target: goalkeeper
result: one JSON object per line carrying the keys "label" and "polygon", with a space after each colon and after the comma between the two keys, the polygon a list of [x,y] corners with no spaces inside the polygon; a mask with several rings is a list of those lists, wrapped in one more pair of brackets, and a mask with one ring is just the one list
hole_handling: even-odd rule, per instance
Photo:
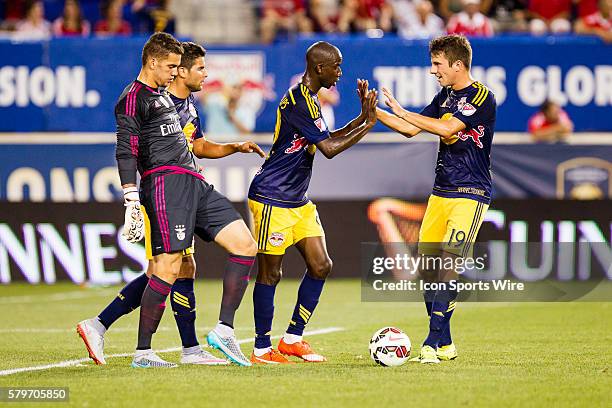
{"label": "goalkeeper", "polygon": [[[121,316],[141,305],[137,348],[132,367],[174,367],[151,351],[151,341],[163,314],[166,299],[172,290],[171,301],[183,343],[182,363],[217,364],[222,362],[201,350],[195,338],[195,298],[193,292],[193,275],[195,268],[186,268],[185,259],[194,262],[188,250],[192,244],[194,233],[208,241],[214,240],[230,253],[224,277],[223,294],[219,323],[211,333],[219,348],[233,361],[241,365],[250,365],[236,343],[233,328],[234,314],[240,303],[247,285],[257,247],[244,222],[229,201],[204,180],[189,146],[193,136],[193,151],[200,157],[223,157],[207,153],[213,150],[228,150],[227,154],[239,151],[263,154],[257,145],[248,141],[235,146],[214,144],[202,136],[190,91],[199,91],[206,74],[203,49],[195,44],[181,44],[168,34],[158,32],[150,38],[143,50],[143,66],[138,79],[125,88],[115,108],[117,123],[117,147],[116,154],[126,207],[124,234],[129,241],[136,242],[142,238],[145,224],[140,209],[141,201],[150,221],[150,241],[152,254],[147,275],[143,275],[125,287],[114,301],[96,318],[80,322],[77,329],[95,363],[104,364],[103,335],[108,326]],[[140,192],[136,187],[136,169],[141,175]],[[185,340],[191,336],[190,347],[185,348]],[[198,354],[186,359],[185,352]],[[164,88],[172,83],[169,94]],[[185,130],[190,130],[188,142]]]}

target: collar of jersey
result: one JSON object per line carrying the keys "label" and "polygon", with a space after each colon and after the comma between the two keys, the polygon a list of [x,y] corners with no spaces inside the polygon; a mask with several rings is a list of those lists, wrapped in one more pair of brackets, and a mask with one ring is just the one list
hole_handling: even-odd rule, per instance
{"label": "collar of jersey", "polygon": [[307,89],[309,93],[313,96],[317,95],[317,93],[312,91],[304,84],[303,83],[301,80],[298,84],[298,86],[302,85]]}
{"label": "collar of jersey", "polygon": [[136,78],[136,82],[137,82],[150,89],[154,90],[154,92],[160,93],[162,93],[160,92],[166,88],[157,87],[159,88],[154,88],[137,79]]}
{"label": "collar of jersey", "polygon": [[470,83],[470,85],[459,90],[453,90],[451,86],[447,87],[447,94],[449,94],[450,96],[451,93],[456,95],[460,94],[465,93],[471,89],[469,88],[472,88],[474,84],[478,83],[478,81],[473,81],[475,82]]}
{"label": "collar of jersey", "polygon": [[168,91],[168,95],[174,100],[180,101],[184,101],[189,98],[189,96],[186,98],[180,98]]}

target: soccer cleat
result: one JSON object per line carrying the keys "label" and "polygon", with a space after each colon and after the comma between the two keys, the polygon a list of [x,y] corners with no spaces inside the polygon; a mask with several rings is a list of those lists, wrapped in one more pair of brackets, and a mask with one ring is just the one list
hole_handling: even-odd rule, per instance
{"label": "soccer cleat", "polygon": [[444,346],[442,346],[438,347],[436,352],[437,356],[440,360],[448,361],[457,358],[458,355],[457,350],[453,342],[451,344]]}
{"label": "soccer cleat", "polygon": [[201,349],[195,353],[186,354],[182,354],[180,361],[181,364],[210,365],[226,365],[230,363],[227,360],[219,358],[213,355],[207,351]]}
{"label": "soccer cleat", "polygon": [[256,356],[253,352],[250,359],[253,364],[269,364],[273,365],[280,364],[295,364],[295,362],[289,360],[280,353],[274,349],[271,349],[270,351],[261,356]]}
{"label": "soccer cleat", "polygon": [[281,339],[278,345],[278,351],[283,354],[286,355],[298,357],[308,362],[323,362],[327,361],[325,357],[321,355],[314,353],[309,343],[303,340],[295,343],[289,344],[285,343],[283,338]]}
{"label": "soccer cleat", "polygon": [[83,341],[88,351],[90,358],[98,365],[102,365],[106,364],[104,357],[104,336],[97,331],[94,325],[93,319],[88,319],[77,324],[76,331]]}
{"label": "soccer cleat", "polygon": [[236,340],[235,336],[222,337],[214,330],[213,330],[207,334],[207,341],[210,346],[222,352],[233,362],[241,366],[251,366],[251,363],[242,352]]}
{"label": "soccer cleat", "polygon": [[430,346],[424,345],[421,349],[419,360],[421,364],[436,364],[440,363],[440,361],[437,356],[436,354],[436,350],[432,347]]}
{"label": "soccer cleat", "polygon": [[153,352],[152,352],[139,356],[135,356],[131,364],[132,368],[174,368],[179,366],[177,364],[168,362],[162,359]]}

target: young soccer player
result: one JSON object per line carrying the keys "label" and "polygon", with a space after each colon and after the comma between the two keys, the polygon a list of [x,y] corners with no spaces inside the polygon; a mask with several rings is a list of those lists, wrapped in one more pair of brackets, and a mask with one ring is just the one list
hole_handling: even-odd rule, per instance
{"label": "young soccer player", "polygon": [[[254,219],[254,235],[258,241],[258,274],[253,295],[256,336],[254,350],[250,360],[254,363],[271,364],[290,363],[282,354],[296,356],[310,362],[323,362],[326,358],[314,352],[308,343],[302,339],[303,332],[317,305],[325,280],[331,271],[332,263],[327,252],[324,232],[314,204],[309,200],[307,193],[315,153],[318,148],[329,160],[356,143],[372,128],[376,121],[375,107],[377,102],[377,91],[368,91],[367,81],[359,81],[358,89],[362,99],[361,114],[341,129],[330,132],[322,115],[317,93],[320,89],[332,87],[341,77],[342,55],[336,47],[326,42],[317,42],[309,48],[306,54],[307,67],[301,82],[290,88],[281,100],[278,109],[272,149],[267,159],[251,183],[249,194],[249,206]],[[307,268],[298,292],[297,302],[287,331],[278,346],[279,354],[272,346],[270,335],[274,311],[274,297],[276,286],[281,278],[282,262],[286,249],[292,245],[296,246],[305,261]]]}
{"label": "young soccer player", "polygon": [[[472,50],[469,41],[463,36],[450,35],[434,39],[430,42],[431,74],[435,75],[442,89],[420,114],[404,110],[389,90],[383,89],[386,105],[392,109],[393,114],[377,108],[377,117],[383,124],[407,137],[411,137],[423,130],[438,135],[440,139],[435,181],[419,233],[419,253],[425,255],[451,257],[465,257],[471,255],[471,247],[475,240],[491,199],[490,153],[496,118],[496,103],[493,93],[485,86],[471,77]],[[450,320],[455,308],[457,293],[449,289],[436,292],[426,291],[425,296],[427,311],[430,317],[429,334],[422,346],[419,359],[420,363],[439,363],[440,359],[448,361],[457,357],[457,350],[451,339]],[[435,270],[421,272],[435,275],[443,282],[457,277],[451,271]]]}
{"label": "young soccer player", "polygon": [[[178,114],[171,96],[158,87],[167,86],[179,72],[178,66],[184,50],[180,43],[168,34],[157,33],[150,38],[143,50],[143,67],[138,79],[125,89],[116,107],[118,126],[117,158],[126,200],[126,238],[132,242],[142,238],[143,224],[138,192],[135,186],[135,172],[137,166],[142,176],[140,195],[147,213],[151,215],[151,240],[153,257],[149,265],[150,279],[140,278],[141,282],[128,285],[120,295],[98,318],[83,322],[77,327],[91,354],[96,345],[103,345],[103,330],[98,330],[109,308],[110,323],[141,304],[138,347],[132,366],[137,367],[172,367],[176,365],[164,361],[151,351],[150,342],[165,308],[165,300],[171,288],[175,289],[171,299],[177,303],[174,307],[195,308],[191,282],[179,282],[176,289],[172,285],[179,276],[193,277],[194,267],[184,267],[184,252],[192,244],[194,231],[206,240],[214,240],[231,253],[224,279],[224,290],[219,325],[207,336],[233,361],[241,365],[251,365],[238,347],[233,332],[233,317],[246,288],[256,252],[256,245],[243,221],[227,200],[203,180],[188,145],[184,129],[191,130],[189,138],[196,137],[193,150],[204,157],[222,157],[237,151],[263,153],[258,146],[250,142],[228,145],[219,145],[201,138],[199,127],[194,124],[197,112],[184,105],[189,114]],[[184,80],[190,84],[176,87],[178,93],[183,92],[185,87],[201,88],[201,83],[206,76],[203,60],[203,49],[197,50],[191,45],[186,45],[192,55],[185,59],[185,63],[194,62],[190,69],[182,66],[180,70]],[[184,345],[187,338],[192,344],[195,338],[194,317],[190,311],[182,310],[176,314]],[[100,346],[94,354],[94,358],[103,363],[103,351]],[[187,347],[204,358],[195,339],[196,345]],[[131,296],[129,302],[124,302],[126,292]],[[198,66],[194,71],[193,66],[199,58]],[[139,303],[138,293],[143,295]]]}

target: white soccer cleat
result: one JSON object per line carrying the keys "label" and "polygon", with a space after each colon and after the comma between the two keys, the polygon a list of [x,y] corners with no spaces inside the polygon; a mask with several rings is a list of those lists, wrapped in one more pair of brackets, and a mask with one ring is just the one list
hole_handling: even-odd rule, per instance
{"label": "white soccer cleat", "polygon": [[239,345],[236,340],[235,336],[222,337],[213,329],[207,336],[207,341],[210,346],[222,352],[233,362],[241,366],[251,366],[252,364],[242,352]]}
{"label": "white soccer cleat", "polygon": [[102,365],[106,364],[104,357],[104,336],[95,327],[102,324],[95,318],[82,321],[76,325],[76,331],[83,341],[88,351],[90,358],[98,365]]}
{"label": "white soccer cleat", "polygon": [[179,366],[174,363],[168,362],[162,359],[158,356],[152,351],[151,351],[142,355],[135,355],[131,364],[132,368],[174,368]]}
{"label": "white soccer cleat", "polygon": [[229,361],[217,357],[213,355],[207,351],[201,349],[195,353],[186,354],[182,354],[180,361],[181,364],[210,365],[228,365]]}

